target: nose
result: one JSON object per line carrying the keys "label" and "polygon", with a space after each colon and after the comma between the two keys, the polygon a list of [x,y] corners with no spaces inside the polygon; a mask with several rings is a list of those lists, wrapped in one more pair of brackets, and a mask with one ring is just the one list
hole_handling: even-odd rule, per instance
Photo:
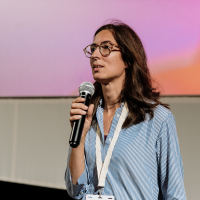
{"label": "nose", "polygon": [[91,58],[99,58],[101,56],[99,48],[99,45],[94,51],[91,56]]}

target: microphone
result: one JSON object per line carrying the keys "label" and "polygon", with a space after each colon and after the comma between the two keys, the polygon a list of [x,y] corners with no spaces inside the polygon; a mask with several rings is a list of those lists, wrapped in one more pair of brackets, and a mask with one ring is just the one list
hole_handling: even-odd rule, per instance
{"label": "microphone", "polygon": [[[75,120],[73,124],[73,126],[70,137],[69,142],[70,146],[74,148],[78,147],[79,146],[82,134],[83,128],[85,121],[86,115],[82,115],[82,116],[79,120]],[[94,85],[92,83],[88,82],[84,82],[80,85],[79,90],[79,96],[86,99],[84,103],[87,106],[89,106],[89,102],[91,97],[94,93]]]}

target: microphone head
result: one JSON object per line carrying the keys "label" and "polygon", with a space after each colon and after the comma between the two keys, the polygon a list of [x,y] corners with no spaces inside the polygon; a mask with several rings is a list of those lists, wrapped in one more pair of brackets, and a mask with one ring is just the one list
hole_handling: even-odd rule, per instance
{"label": "microphone head", "polygon": [[94,93],[94,91],[95,89],[93,84],[89,82],[84,82],[80,85],[79,90],[80,95],[83,91],[84,92],[88,93],[92,96]]}

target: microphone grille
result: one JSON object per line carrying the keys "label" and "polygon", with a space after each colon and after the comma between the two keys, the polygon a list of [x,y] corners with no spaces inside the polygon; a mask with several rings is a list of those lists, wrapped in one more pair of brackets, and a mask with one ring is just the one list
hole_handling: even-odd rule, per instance
{"label": "microphone grille", "polygon": [[84,82],[80,85],[79,89],[79,93],[86,92],[90,94],[91,96],[95,93],[94,92],[95,89],[93,84],[89,82]]}

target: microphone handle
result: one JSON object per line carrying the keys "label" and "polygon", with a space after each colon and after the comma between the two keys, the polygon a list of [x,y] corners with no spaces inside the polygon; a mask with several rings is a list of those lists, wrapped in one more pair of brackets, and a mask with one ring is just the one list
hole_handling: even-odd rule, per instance
{"label": "microphone handle", "polygon": [[[70,146],[74,148],[78,147],[80,143],[81,138],[84,124],[85,122],[86,115],[82,115],[82,116],[79,120],[75,120],[73,124],[73,126],[70,137],[69,142]],[[83,92],[79,95],[82,97],[86,99],[84,103],[87,106],[89,106],[89,103],[91,96],[90,94],[86,92]]]}

